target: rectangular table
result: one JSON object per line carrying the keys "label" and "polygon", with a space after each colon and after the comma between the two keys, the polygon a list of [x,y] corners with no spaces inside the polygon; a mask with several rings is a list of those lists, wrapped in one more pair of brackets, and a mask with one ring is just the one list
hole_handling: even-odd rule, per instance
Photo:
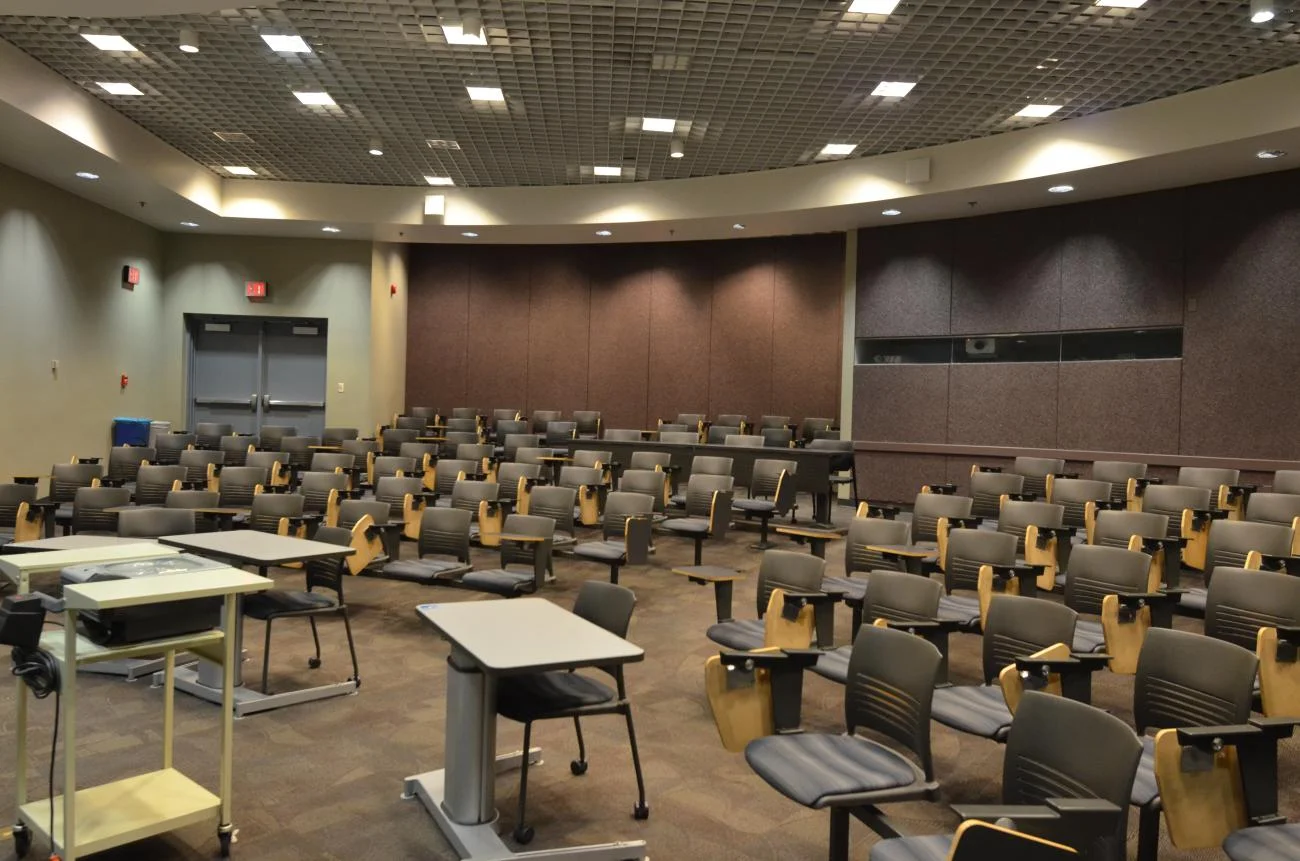
{"label": "rectangular table", "polygon": [[[347,556],[355,552],[355,548],[249,530],[165,536],[158,539],[159,543],[233,564],[255,566],[262,577],[268,568],[292,562],[303,562]],[[235,669],[234,711],[240,717],[276,708],[354,693],[359,686],[356,680],[325,684],[297,690],[267,694],[243,686],[241,665],[237,663]],[[175,684],[181,690],[210,702],[221,703],[221,667],[201,660],[196,668],[184,667],[175,670]],[[236,603],[239,616],[234,625],[237,654],[242,654],[243,621],[241,607]],[[155,675],[154,684],[162,683]]]}
{"label": "rectangular table", "polygon": [[87,549],[118,546],[130,544],[152,543],[152,539],[142,538],[126,538],[114,536],[82,535],[68,535],[31,541],[13,543],[4,548],[4,552],[36,552]]}
{"label": "rectangular table", "polygon": [[644,840],[511,853],[496,833],[495,775],[529,756],[531,763],[540,750],[523,751],[502,757],[496,755],[496,695],[498,678],[504,676],[642,661],[643,649],[541,598],[524,598],[417,606],[417,613],[451,644],[446,697],[445,768],[405,778],[404,798],[419,798],[462,859],[583,859],[587,861],[625,861],[645,858]]}

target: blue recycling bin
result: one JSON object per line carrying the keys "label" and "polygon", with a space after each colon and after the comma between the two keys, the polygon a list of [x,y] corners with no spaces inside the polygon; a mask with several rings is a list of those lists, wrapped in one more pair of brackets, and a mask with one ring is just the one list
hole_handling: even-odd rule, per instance
{"label": "blue recycling bin", "polygon": [[112,446],[132,445],[137,446],[146,446],[149,440],[151,427],[151,418],[117,417],[113,419],[112,432]]}

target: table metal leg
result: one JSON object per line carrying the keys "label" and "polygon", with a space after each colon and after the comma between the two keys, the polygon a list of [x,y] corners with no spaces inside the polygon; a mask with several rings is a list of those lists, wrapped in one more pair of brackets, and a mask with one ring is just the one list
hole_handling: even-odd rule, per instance
{"label": "table metal leg", "polygon": [[716,613],[718,622],[730,621],[733,617],[733,584],[731,580],[720,581],[714,583]]}
{"label": "table metal leg", "polygon": [[448,675],[446,701],[446,771],[444,809],[454,822],[464,825],[474,825],[493,821],[496,816],[494,800],[495,758],[495,681],[482,672],[463,654],[454,649],[448,659]]}

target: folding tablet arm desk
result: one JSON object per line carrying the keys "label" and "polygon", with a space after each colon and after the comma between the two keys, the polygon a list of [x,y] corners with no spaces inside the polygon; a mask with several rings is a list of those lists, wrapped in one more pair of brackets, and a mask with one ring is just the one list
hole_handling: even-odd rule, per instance
{"label": "folding tablet arm desk", "polygon": [[[234,611],[236,596],[272,588],[273,581],[231,568],[198,572],[80,584],[64,588],[66,614],[64,631],[43,634],[40,646],[55,655],[60,667],[63,720],[63,794],[55,798],[52,823],[49,800],[27,801],[27,766],[28,690],[22,680],[17,680],[17,759],[15,784],[19,823],[14,829],[19,858],[27,853],[33,831],[50,840],[65,861],[205,821],[216,825],[223,857],[228,855],[232,836],[233,670],[237,662],[233,632],[237,615]],[[92,788],[76,789],[77,665],[161,652],[165,653],[162,767]],[[218,794],[214,794],[173,767],[174,713],[174,656],[184,649],[221,664],[224,670]],[[98,645],[76,633],[78,613],[218,596],[225,599],[224,628],[143,643],[115,647]]]}

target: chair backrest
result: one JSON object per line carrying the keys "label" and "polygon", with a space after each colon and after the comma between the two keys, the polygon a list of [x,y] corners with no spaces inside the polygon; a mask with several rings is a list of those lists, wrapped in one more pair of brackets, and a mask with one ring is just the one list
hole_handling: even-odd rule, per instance
{"label": "chair backrest", "polygon": [[24,503],[32,503],[37,497],[37,489],[35,485],[9,483],[11,484],[0,484],[0,527],[12,529],[16,526],[19,508]]}
{"label": "chair backrest", "polygon": [[326,427],[323,431],[321,439],[323,445],[339,445],[346,440],[354,440],[358,437],[359,433],[358,429],[353,427]]}
{"label": "chair backrest", "polygon": [[137,476],[135,492],[135,502],[140,505],[159,505],[164,503],[176,482],[185,480],[186,469],[178,465],[151,465],[140,468]]}
{"label": "chair backrest", "polygon": [[609,493],[606,498],[602,522],[602,536],[607,539],[621,539],[624,534],[626,520],[631,517],[651,515],[654,509],[655,498],[649,494],[625,491],[615,491]]}
{"label": "chair backrest", "polygon": [[730,427],[743,428],[748,424],[748,416],[741,414],[719,414],[716,418],[714,424]]}
{"label": "chair backrest", "polygon": [[552,541],[557,525],[555,520],[541,516],[512,513],[505,518],[502,529],[504,533],[542,537],[548,540],[540,543],[522,543],[503,541],[500,546],[500,555],[502,568],[514,563],[532,565],[537,583],[541,583],[545,573],[549,569],[552,550]]}
{"label": "chair backrest", "polygon": [[531,417],[533,433],[545,435],[548,423],[562,420],[562,411],[556,410],[534,410]]}
{"label": "chair backrest", "polygon": [[437,417],[439,413],[437,408],[429,406],[410,406],[405,413],[406,415],[419,416],[431,420]]}
{"label": "chair backrest", "polygon": [[914,541],[928,541],[932,542],[937,540],[937,522],[940,517],[963,518],[971,516],[973,501],[972,497],[932,493],[921,493],[916,496],[913,508],[912,529]]}
{"label": "chair backrest", "polygon": [[468,510],[427,506],[422,513],[417,547],[419,556],[440,555],[453,557],[464,563],[470,563],[470,530],[474,515]]}
{"label": "chair backrest", "polygon": [[846,727],[851,735],[861,728],[882,734],[902,745],[915,755],[927,779],[933,779],[930,733],[931,709],[933,694],[942,660],[939,650],[927,640],[899,630],[863,625],[856,635],[850,655],[844,694]]}
{"label": "chair backrest", "polygon": [[76,492],[79,488],[88,487],[102,476],[102,466],[98,464],[61,463],[53,465],[51,469],[50,488],[50,498],[60,503],[73,501]]}
{"label": "chair backrest", "polygon": [[1300,517],[1300,495],[1270,492],[1252,494],[1249,498],[1246,509],[1246,519],[1255,522],[1269,523],[1291,527],[1296,517]]}
{"label": "chair backrest", "polygon": [[985,684],[992,684],[1004,667],[1013,663],[1016,658],[1028,656],[1057,643],[1072,645],[1078,613],[1060,604],[1022,596],[999,594],[992,597],[984,625],[982,649],[982,671]]}
{"label": "chair backrest", "polygon": [[693,428],[698,429],[705,419],[705,415],[701,413],[678,413],[674,421],[675,424],[684,425],[689,429]]}
{"label": "chair backrest", "polygon": [[345,452],[314,452],[311,458],[310,465],[310,472],[332,472],[340,468],[346,471],[352,469],[355,464],[355,455]]}
{"label": "chair backrest", "polygon": [[665,489],[667,485],[667,475],[662,471],[646,469],[630,469],[624,471],[619,478],[619,490],[648,495],[654,498],[654,511],[662,513],[665,509]]}
{"label": "chair backrest", "polygon": [[568,421],[552,421],[547,423],[545,433],[545,442],[549,445],[561,445],[575,437],[577,430],[576,422]]}
{"label": "chair backrest", "polygon": [[761,436],[763,436],[765,447],[782,447],[786,448],[790,447],[793,441],[794,435],[793,431],[788,428],[773,428],[769,427],[760,429]]}
{"label": "chair backrest", "polygon": [[671,444],[683,444],[688,445],[698,443],[698,433],[691,431],[661,430],[659,437],[660,443]]}
{"label": "chair backrest", "polygon": [[349,530],[364,517],[369,516],[376,525],[384,525],[390,522],[390,509],[389,504],[375,500],[345,500],[339,505],[338,526]]}
{"label": "chair backrest", "polygon": [[416,470],[416,463],[414,458],[391,455],[385,455],[374,458],[374,473],[375,481],[382,477],[396,475],[399,470],[404,475],[410,475]]}
{"label": "chair backrest", "polygon": [[513,419],[507,420],[503,419],[497,421],[495,425],[496,439],[503,440],[512,435],[524,435],[536,440],[538,435],[530,433],[530,424],[527,420],[521,419]]}
{"label": "chair backrest", "polygon": [[1086,504],[1090,501],[1108,502],[1112,500],[1112,487],[1109,482],[1097,480],[1060,478],[1054,480],[1051,502],[1062,505],[1064,509],[1063,523],[1068,526],[1085,527],[1085,516]]}
{"label": "chair backrest", "polygon": [[218,448],[221,437],[233,434],[233,425],[226,423],[202,422],[195,425],[196,446],[200,448]]}
{"label": "chair backrest", "polygon": [[1115,502],[1124,502],[1127,497],[1127,483],[1130,478],[1146,478],[1148,466],[1144,463],[1121,461],[1095,461],[1092,465],[1092,479],[1109,482],[1111,486],[1111,499]]}
{"label": "chair backrest", "polygon": [[991,518],[999,518],[1000,500],[1001,496],[1007,494],[1018,494],[1024,492],[1024,476],[1014,473],[1004,472],[1000,473],[976,471],[971,475],[970,483],[973,500],[972,514],[980,517]]}
{"label": "chair backrest", "polygon": [[176,534],[190,534],[196,531],[195,513],[191,510],[180,508],[166,508],[151,507],[134,509],[122,512],[118,515],[117,528],[118,535],[122,537],[153,538]]}
{"label": "chair backrest", "polygon": [[[520,421],[520,410],[513,408],[498,408],[493,410],[492,415],[493,425],[499,429],[500,423]],[[526,432],[526,426],[525,430],[519,432]]]}
{"label": "chair backrest", "polygon": [[845,573],[850,576],[855,572],[867,572],[881,570],[903,570],[903,563],[896,557],[888,557],[874,550],[870,550],[868,546],[910,544],[910,525],[905,521],[880,518],[854,518],[850,523],[845,542]]}
{"label": "chair backrest", "polygon": [[1188,632],[1162,628],[1153,628],[1148,631],[1140,653],[1134,684],[1134,719],[1138,732],[1153,728],[1244,724],[1249,717],[1258,662],[1253,652],[1226,641]]}
{"label": "chair backrest", "polygon": [[790,416],[763,415],[760,419],[759,426],[760,429],[767,428],[778,428],[785,427],[790,424]]}
{"label": "chair backrest", "polygon": [[819,434],[827,433],[836,423],[835,419],[827,417],[806,417],[800,422],[799,431],[799,437],[806,442],[810,442],[818,438]]}
{"label": "chair backrest", "polygon": [[[1043,805],[1049,798],[1098,799],[1114,804],[1121,811],[1126,810],[1143,748],[1137,736],[1118,718],[1099,709],[1074,700],[1037,691],[1025,692],[1017,709],[1007,738],[1002,779],[1002,803],[1014,805]],[[1128,817],[1119,815],[1112,832],[1101,836],[1101,847],[1087,846],[1092,858],[1120,858]],[[1049,839],[1054,835],[1049,825],[1044,832]]]}
{"label": "chair backrest", "polygon": [[712,424],[707,431],[706,442],[713,445],[722,444],[737,444],[727,442],[728,437],[742,434],[741,428],[737,425]]}
{"label": "chair backrest", "polygon": [[479,503],[483,501],[493,502],[498,499],[499,485],[494,482],[467,479],[455,481],[450,492],[450,503],[451,507],[470,511],[476,514],[479,510]]}
{"label": "chair backrest", "polygon": [[218,491],[196,490],[177,490],[169,492],[164,498],[165,507],[171,509],[192,509],[217,507],[220,503]]}
{"label": "chair backrest", "polygon": [[[298,491],[305,499],[304,510],[315,513],[324,513],[328,506],[330,492],[336,490],[341,493],[347,489],[348,477],[344,474],[317,472],[310,472],[302,474]],[[223,492],[225,486],[223,477]]]}
{"label": "chair backrest", "polygon": [[1300,578],[1284,573],[1250,570],[1234,567],[1218,567],[1207,590],[1204,630],[1206,636],[1226,641],[1255,652],[1259,628],[1300,626]]}
{"label": "chair backrest", "polygon": [[871,573],[866,590],[866,602],[863,612],[864,620],[884,619],[893,622],[923,621],[936,618],[944,587],[938,581],[902,572],[884,570]]}
{"label": "chair backrest", "polygon": [[391,456],[398,456],[402,444],[408,442],[414,442],[422,432],[414,429],[392,428],[383,432],[382,439],[382,450],[384,455]]}
{"label": "chair backrest", "polygon": [[190,433],[170,433],[157,435],[154,440],[154,446],[157,452],[157,463],[165,465],[173,465],[179,462],[180,453],[195,443],[197,435]]}
{"label": "chair backrest", "polygon": [[810,450],[832,451],[839,452],[837,456],[831,458],[828,465],[831,472],[842,472],[853,468],[855,459],[852,440],[829,438],[817,438],[808,442],[806,448]]}
{"label": "chair backrest", "polygon": [[1028,526],[1037,526],[1058,527],[1063,525],[1064,507],[1058,504],[1045,502],[1009,500],[1002,508],[998,521],[997,531],[1003,533],[1015,536],[1018,552],[1024,553],[1025,531]]}
{"label": "chair backrest", "polygon": [[528,509],[530,515],[547,518],[555,522],[555,531],[571,535],[574,531],[574,508],[577,503],[577,491],[572,487],[538,486],[531,490]]}
{"label": "chair backrest", "polygon": [[442,495],[450,494],[458,480],[458,476],[462,473],[470,480],[475,480],[481,471],[481,462],[477,460],[456,458],[440,460],[437,467],[436,484],[436,491]]}
{"label": "chair backrest", "polygon": [[269,475],[275,474],[277,463],[282,467],[287,464],[285,453],[278,451],[256,451],[247,453],[244,465],[260,467],[266,470]]}
{"label": "chair backrest", "polygon": [[732,491],[734,480],[730,475],[693,474],[688,479],[686,494],[686,504],[685,508],[687,516],[698,517],[710,517],[712,509],[713,494],[718,491]]}
{"label": "chair backrest", "polygon": [[1063,473],[1065,469],[1065,463],[1064,459],[1028,457],[1015,457],[1011,472],[1024,476],[1026,480],[1023,492],[1031,493],[1041,498],[1045,496],[1046,488],[1046,476]]}
{"label": "chair backrest", "polygon": [[[346,557],[340,556],[313,559],[304,563],[305,580],[308,591],[326,589],[336,592],[341,604],[343,597],[343,586],[344,576],[347,569]],[[353,539],[349,529],[321,525],[314,534],[312,540],[347,548]]]}
{"label": "chair backrest", "polygon": [[[620,638],[626,638],[636,604],[636,598],[632,590],[620,585],[594,580],[587,580],[581,585],[573,607],[573,614]],[[618,680],[620,697],[626,695],[622,688],[622,665],[599,665],[595,668],[601,670]]]}
{"label": "chair backrest", "polygon": [[821,591],[825,572],[825,561],[809,554],[780,550],[768,550],[763,553],[758,572],[756,594],[757,616],[761,618],[766,612],[773,590],[778,588],[789,592],[817,593]]}
{"label": "chair backrest", "polygon": [[589,450],[574,450],[572,454],[573,459],[572,464],[576,467],[597,467],[609,465],[613,460],[613,453],[609,451]]}
{"label": "chair backrest", "polygon": [[321,444],[318,436],[290,435],[282,437],[280,447],[282,452],[287,456],[289,464],[296,469],[305,470],[309,467],[313,454],[312,447]]}
{"label": "chair backrest", "polygon": [[248,524],[251,529],[264,532],[277,532],[281,518],[301,516],[304,512],[305,498],[299,494],[279,493],[281,494],[259,494],[254,498],[248,520]]}
{"label": "chair backrest", "polygon": [[611,441],[623,441],[636,442],[641,440],[641,431],[636,429],[604,429],[602,436],[603,439]]}
{"label": "chair backrest", "polygon": [[1222,519],[1213,521],[1210,526],[1206,555],[1205,577],[1208,584],[1212,576],[1213,570],[1217,566],[1244,567],[1247,555],[1253,550],[1265,555],[1290,556],[1294,536],[1291,527],[1265,523]]}
{"label": "chair backrest", "polygon": [[131,482],[135,481],[142,462],[151,462],[156,459],[156,451],[151,448],[135,446],[115,446],[109,450],[107,466],[107,477],[118,481]]}
{"label": "chair backrest", "polygon": [[110,508],[128,505],[131,500],[131,492],[125,488],[97,487],[83,487],[76,490],[74,498],[72,520],[72,529],[73,533],[90,532],[116,532],[118,515],[104,510]]}
{"label": "chair backrest", "polygon": [[245,466],[250,447],[255,447],[257,441],[255,437],[229,435],[221,437],[217,448],[225,453],[225,464],[229,466]]}
{"label": "chair backrest", "polygon": [[767,444],[765,437],[761,435],[743,435],[738,433],[734,433],[726,436],[723,440],[723,444],[728,446],[745,447],[763,447]]}
{"label": "chair backrest", "polygon": [[1142,498],[1142,511],[1164,515],[1168,518],[1167,533],[1168,537],[1178,537],[1181,533],[1181,517],[1184,509],[1206,510],[1210,508],[1212,492],[1207,488],[1178,485],[1152,485],[1145,488]]}
{"label": "chair backrest", "polygon": [[691,476],[700,475],[708,475],[729,476],[733,475],[734,458],[714,456],[698,455],[692,458]]}
{"label": "chair backrest", "polygon": [[396,417],[394,423],[393,429],[422,431],[425,430],[428,424],[428,417],[420,416],[401,415]]}
{"label": "chair backrest", "polygon": [[1276,493],[1280,493],[1300,495],[1300,470],[1279,470],[1275,472],[1272,487],[1272,491]]}
{"label": "chair backrest", "polygon": [[[521,446],[515,450],[514,458],[515,462],[529,464],[541,465],[547,463],[541,459],[551,455],[551,449],[532,446]],[[530,437],[530,441],[536,442],[535,438]]]}
{"label": "chair backrest", "polygon": [[[763,458],[756,458],[753,463],[752,476],[748,490],[751,497],[775,497],[783,472],[792,482],[797,469],[797,462],[790,460]],[[777,514],[785,514],[784,510]]]}
{"label": "chair backrest", "polygon": [[1240,470],[1227,468],[1193,467],[1180,467],[1176,483],[1183,486],[1198,487],[1210,489],[1217,496],[1218,489],[1224,485],[1235,485],[1240,483]]}
{"label": "chair backrest", "polygon": [[479,426],[477,420],[471,417],[455,417],[446,419],[446,431],[449,433],[465,433],[472,434],[476,437],[478,436]]}
{"label": "chair backrest", "polygon": [[259,430],[258,436],[259,442],[259,448],[271,451],[279,451],[281,447],[281,441],[283,437],[297,435],[297,428],[293,426],[263,425]]}
{"label": "chair backrest", "polygon": [[390,508],[390,516],[395,519],[403,517],[405,497],[409,494],[418,496],[423,490],[423,483],[420,477],[385,477],[377,480],[375,488],[375,500],[388,503]]}
{"label": "chair backrest", "polygon": [[476,472],[481,471],[481,462],[483,458],[489,458],[495,456],[495,447],[489,443],[461,443],[456,446],[456,460],[478,461],[479,466]]}
{"label": "chair backrest", "polygon": [[461,419],[476,420],[483,414],[477,407],[454,407],[450,418],[455,419]]}
{"label": "chair backrest", "polygon": [[671,454],[666,452],[638,451],[632,453],[627,470],[653,470],[657,467],[665,468],[671,465]]}
{"label": "chair backrest", "polygon": [[378,441],[374,440],[366,440],[357,439],[353,440],[344,440],[340,442],[340,446],[343,451],[351,454],[360,461],[365,459],[368,453],[377,453],[381,450]]}
{"label": "chair backrest", "polygon": [[977,588],[979,568],[984,564],[1003,565],[1014,565],[1017,553],[1017,542],[1015,536],[1005,533],[979,529],[953,529],[949,535],[945,563],[945,585],[949,590],[961,588],[973,590]]}
{"label": "chair backrest", "polygon": [[1095,543],[1099,545],[1126,548],[1132,536],[1136,535],[1148,538],[1162,538],[1168,536],[1170,519],[1167,515],[1146,511],[1141,512],[1114,510],[1098,511],[1094,532]]}
{"label": "chair backrest", "polygon": [[224,452],[217,450],[192,449],[180,452],[178,464],[186,469],[185,480],[189,482],[206,481],[208,477],[208,465],[224,465]]}
{"label": "chair backrest", "polygon": [[601,423],[601,415],[600,411],[588,410],[578,410],[573,412],[573,416],[578,435],[598,435]]}
{"label": "chair backrest", "polygon": [[268,480],[267,471],[260,467],[250,466],[227,467],[222,470],[219,488],[220,506],[251,507],[257,485],[265,486]]}
{"label": "chair backrest", "polygon": [[537,481],[541,478],[541,466],[537,464],[510,463],[499,463],[497,470],[497,481],[500,487],[499,498],[503,500],[514,500],[518,498],[519,482],[521,478]]}
{"label": "chair backrest", "polygon": [[1147,591],[1150,572],[1151,557],[1146,553],[1102,545],[1080,545],[1072,548],[1064,593],[1065,604],[1080,613],[1101,614],[1103,598],[1109,594],[1126,594],[1143,593]]}

